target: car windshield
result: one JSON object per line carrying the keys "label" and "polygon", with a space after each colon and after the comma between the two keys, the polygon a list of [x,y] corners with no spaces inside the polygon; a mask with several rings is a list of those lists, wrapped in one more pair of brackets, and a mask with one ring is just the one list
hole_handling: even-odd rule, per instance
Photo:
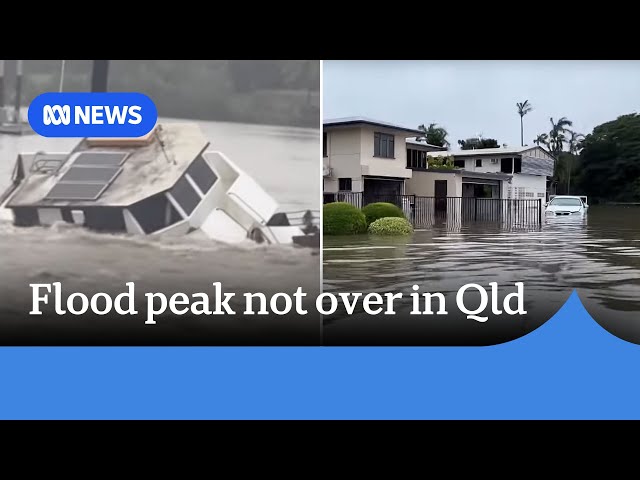
{"label": "car windshield", "polygon": [[576,198],[554,198],[550,203],[550,205],[555,206],[573,206],[577,207],[582,206],[582,202],[580,199]]}

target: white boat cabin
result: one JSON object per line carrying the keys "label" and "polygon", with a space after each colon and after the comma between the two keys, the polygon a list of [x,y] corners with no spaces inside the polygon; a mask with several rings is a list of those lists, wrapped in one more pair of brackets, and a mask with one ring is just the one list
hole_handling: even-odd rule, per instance
{"label": "white boat cabin", "polygon": [[250,238],[258,242],[279,243],[296,243],[296,237],[319,234],[313,212],[300,212],[299,216],[280,211],[278,203],[251,178],[221,152],[207,150],[211,146],[196,123],[161,124],[145,137],[131,139],[89,138],[81,140],[70,153],[46,153],[20,154],[15,165],[12,186],[0,200],[1,204],[12,210],[16,226],[50,225],[62,221],[77,224],[96,231],[149,235],[170,234],[180,235],[200,231],[213,239],[226,242],[238,242]]}

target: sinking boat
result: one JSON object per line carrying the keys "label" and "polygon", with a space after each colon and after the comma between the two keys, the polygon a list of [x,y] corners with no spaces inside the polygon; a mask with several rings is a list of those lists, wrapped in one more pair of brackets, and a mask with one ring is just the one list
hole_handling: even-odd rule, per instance
{"label": "sinking boat", "polygon": [[13,172],[12,184],[0,199],[0,206],[11,209],[15,226],[45,226],[60,222],[76,224],[95,231],[141,235],[204,235],[219,242],[236,243],[250,239],[257,243],[288,244],[319,248],[319,211],[287,212],[252,178],[221,152],[213,150],[196,123],[158,124],[145,138],[86,138],[81,140],[71,152],[57,153],[36,152],[18,155]]}

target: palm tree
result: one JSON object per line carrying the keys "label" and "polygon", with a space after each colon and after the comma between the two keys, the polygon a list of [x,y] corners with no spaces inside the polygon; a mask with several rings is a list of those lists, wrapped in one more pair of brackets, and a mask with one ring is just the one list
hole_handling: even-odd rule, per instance
{"label": "palm tree", "polygon": [[521,129],[521,146],[524,146],[523,133],[523,117],[530,112],[531,112],[533,108],[529,101],[525,100],[524,102],[520,102],[516,104],[518,113],[520,117]]}
{"label": "palm tree", "polygon": [[571,179],[573,168],[573,162],[574,156],[579,154],[579,153],[582,148],[582,144],[585,137],[584,135],[575,131],[566,129],[568,130],[565,131],[569,134],[568,145],[570,155],[567,158],[567,164],[566,168],[567,172],[567,194],[570,194]]}
{"label": "palm tree", "polygon": [[549,145],[552,151],[556,157],[563,151],[563,147],[566,140],[565,133],[569,131],[564,127],[568,127],[572,126],[572,122],[565,117],[560,118],[556,123],[551,116],[550,121],[552,127],[548,137]]}
{"label": "palm tree", "polygon": [[568,139],[569,152],[575,155],[579,154],[580,150],[582,150],[582,144],[585,137],[584,135],[575,131],[566,129],[566,132],[569,133],[569,141]]}
{"label": "palm tree", "polygon": [[423,124],[418,126],[418,130],[424,133],[416,138],[416,140],[420,140],[424,139],[429,144],[438,146],[443,147],[447,147],[451,144],[447,140],[448,133],[445,128],[439,127],[436,123],[432,123],[427,127]]}
{"label": "palm tree", "polygon": [[541,145],[548,146],[548,134],[544,133],[543,134],[539,134],[533,142],[539,146]]}

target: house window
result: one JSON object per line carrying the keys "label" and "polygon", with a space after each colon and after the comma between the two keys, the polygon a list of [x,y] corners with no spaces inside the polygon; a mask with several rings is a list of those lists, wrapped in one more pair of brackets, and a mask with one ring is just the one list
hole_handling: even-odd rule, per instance
{"label": "house window", "polygon": [[325,132],[323,132],[323,157],[327,157],[328,156],[327,151],[327,135],[329,135]]}
{"label": "house window", "polygon": [[395,158],[394,136],[378,132],[375,132],[374,137],[374,157],[391,158]]}
{"label": "house window", "polygon": [[427,169],[427,152],[425,151],[419,151],[418,154],[418,168],[421,169]]}
{"label": "house window", "polygon": [[482,159],[476,159],[475,166],[478,167],[482,167]]}
{"label": "house window", "polygon": [[521,173],[522,164],[522,160],[519,156],[515,158],[501,158],[501,172],[509,174],[514,173]]}
{"label": "house window", "polygon": [[421,151],[412,149],[407,149],[407,157],[406,168],[411,169],[427,169],[427,154],[425,151]]}
{"label": "house window", "polygon": [[350,178],[339,178],[339,190],[342,191],[352,191],[352,179]]}
{"label": "house window", "polygon": [[454,160],[454,167],[463,168],[464,170],[465,166],[465,160]]}
{"label": "house window", "polygon": [[519,157],[518,157],[514,159],[514,173],[521,173],[522,169],[522,159]]}

